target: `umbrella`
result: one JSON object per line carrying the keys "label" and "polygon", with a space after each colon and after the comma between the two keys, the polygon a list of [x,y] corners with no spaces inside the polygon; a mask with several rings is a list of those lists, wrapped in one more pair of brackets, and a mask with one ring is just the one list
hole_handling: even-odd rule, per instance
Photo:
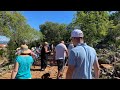
{"label": "umbrella", "polygon": [[7,44],[10,40],[11,39],[5,36],[0,36],[0,44]]}

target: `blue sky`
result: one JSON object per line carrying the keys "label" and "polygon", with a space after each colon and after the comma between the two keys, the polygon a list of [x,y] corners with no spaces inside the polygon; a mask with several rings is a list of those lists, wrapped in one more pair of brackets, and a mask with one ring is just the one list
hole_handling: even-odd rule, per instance
{"label": "blue sky", "polygon": [[58,23],[62,24],[60,23],[69,24],[71,21],[72,23],[73,16],[74,18],[75,11],[22,11],[22,15],[27,19],[27,22],[31,27],[37,29],[35,30],[39,30],[39,25],[42,24],[43,24],[47,21]]}

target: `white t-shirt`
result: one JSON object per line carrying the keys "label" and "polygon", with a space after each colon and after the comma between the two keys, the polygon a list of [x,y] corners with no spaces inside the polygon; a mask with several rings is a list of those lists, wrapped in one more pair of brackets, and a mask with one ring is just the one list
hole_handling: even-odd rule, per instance
{"label": "white t-shirt", "polygon": [[56,52],[55,58],[56,60],[61,59],[65,59],[66,52],[65,54],[65,52],[67,49],[66,45],[65,45],[62,43],[58,44],[55,48],[55,52]]}

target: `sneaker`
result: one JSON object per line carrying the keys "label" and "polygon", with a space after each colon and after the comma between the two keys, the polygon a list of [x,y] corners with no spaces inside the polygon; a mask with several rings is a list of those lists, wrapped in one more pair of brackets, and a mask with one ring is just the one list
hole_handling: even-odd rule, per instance
{"label": "sneaker", "polygon": [[57,77],[57,79],[62,79],[62,77]]}
{"label": "sneaker", "polygon": [[50,65],[46,65],[49,67],[50,67]]}
{"label": "sneaker", "polygon": [[40,69],[40,71],[44,71],[46,69],[41,68],[43,69]]}

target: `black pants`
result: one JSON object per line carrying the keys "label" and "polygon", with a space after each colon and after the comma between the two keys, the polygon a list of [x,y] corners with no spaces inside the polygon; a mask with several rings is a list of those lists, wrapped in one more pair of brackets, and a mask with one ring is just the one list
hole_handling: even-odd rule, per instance
{"label": "black pants", "polygon": [[68,57],[65,57],[64,67],[65,65],[65,63],[67,67],[68,65]]}
{"label": "black pants", "polygon": [[57,61],[58,71],[62,71],[62,70],[64,66],[65,61],[62,59],[58,59]]}
{"label": "black pants", "polygon": [[45,57],[41,57],[41,69],[45,69],[47,67],[48,55],[43,56]]}

